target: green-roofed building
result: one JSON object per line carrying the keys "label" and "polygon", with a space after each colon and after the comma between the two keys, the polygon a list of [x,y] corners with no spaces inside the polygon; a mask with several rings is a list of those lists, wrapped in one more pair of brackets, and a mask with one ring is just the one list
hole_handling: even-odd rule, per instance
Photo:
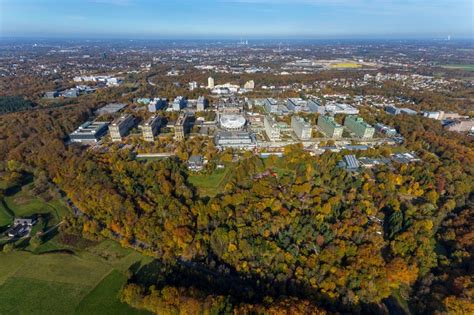
{"label": "green-roofed building", "polygon": [[375,130],[372,126],[368,124],[360,117],[355,115],[345,117],[344,125],[348,130],[356,135],[356,137],[366,139],[370,139],[374,136]]}
{"label": "green-roofed building", "polygon": [[328,116],[324,116],[320,115],[318,119],[318,127],[321,132],[327,137],[338,139],[342,137],[343,131],[343,127],[335,121],[333,117]]}

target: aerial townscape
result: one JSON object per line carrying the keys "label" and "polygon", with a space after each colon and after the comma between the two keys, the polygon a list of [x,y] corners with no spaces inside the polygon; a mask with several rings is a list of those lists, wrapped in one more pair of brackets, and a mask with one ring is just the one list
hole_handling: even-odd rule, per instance
{"label": "aerial townscape", "polygon": [[200,3],[139,0],[70,1],[76,9],[59,7],[51,0],[41,2],[0,0],[0,183],[0,314],[467,314],[474,314],[474,43],[471,0],[428,0],[383,2],[372,6],[372,1],[228,1],[204,0]]}

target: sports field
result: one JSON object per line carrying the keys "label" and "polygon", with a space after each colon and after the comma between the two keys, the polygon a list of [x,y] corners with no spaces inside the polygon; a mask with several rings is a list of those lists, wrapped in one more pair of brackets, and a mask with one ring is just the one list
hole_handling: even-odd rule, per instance
{"label": "sports field", "polygon": [[461,70],[467,71],[470,72],[474,72],[474,64],[450,64],[448,65],[442,65],[441,67],[446,69]]}
{"label": "sports field", "polygon": [[363,66],[359,64],[354,62],[342,62],[340,63],[335,63],[330,65],[331,68],[338,69],[342,69],[346,68],[349,69],[353,69],[362,67]]}
{"label": "sports field", "polygon": [[[121,248],[119,244],[112,241],[105,241],[89,248],[83,249],[74,249],[68,252],[44,252],[40,254],[34,254],[23,251],[12,252],[7,254],[0,252],[0,295],[2,302],[0,306],[0,314],[141,314],[145,313],[134,309],[120,302],[118,295],[121,288],[127,279],[125,272],[133,264],[137,262],[148,263],[149,259],[132,250]],[[48,243],[41,245],[46,250]],[[61,247],[60,243],[53,247]],[[71,249],[67,245],[62,247]],[[53,238],[50,242],[56,242]]]}

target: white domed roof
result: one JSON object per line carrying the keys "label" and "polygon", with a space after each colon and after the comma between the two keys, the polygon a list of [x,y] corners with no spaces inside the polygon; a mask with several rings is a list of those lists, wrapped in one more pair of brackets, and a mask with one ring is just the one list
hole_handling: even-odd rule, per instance
{"label": "white domed roof", "polygon": [[242,128],[245,124],[246,120],[243,116],[239,115],[222,115],[220,119],[220,123],[223,128],[228,129],[238,129]]}

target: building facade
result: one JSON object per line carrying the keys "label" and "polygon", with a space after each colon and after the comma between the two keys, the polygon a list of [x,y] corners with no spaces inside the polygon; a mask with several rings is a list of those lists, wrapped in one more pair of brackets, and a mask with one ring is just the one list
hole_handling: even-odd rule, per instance
{"label": "building facade", "polygon": [[159,110],[165,109],[167,105],[167,103],[166,99],[156,98],[149,103],[148,107],[148,111],[153,113]]}
{"label": "building facade", "polygon": [[278,125],[273,118],[269,116],[265,116],[264,121],[264,128],[267,135],[270,141],[279,141],[281,138],[281,130]]}
{"label": "building facade", "polygon": [[214,89],[215,85],[215,81],[213,77],[209,77],[208,80],[208,88],[210,89]]}
{"label": "building facade", "polygon": [[255,87],[255,82],[253,80],[249,80],[251,81],[247,81],[244,85],[244,88],[248,90],[253,90]]}
{"label": "building facade", "polygon": [[289,98],[287,101],[287,107],[289,111],[298,112],[302,111],[307,108],[307,101],[304,100],[300,98]]}
{"label": "building facade", "polygon": [[327,116],[319,116],[318,121],[318,129],[327,137],[337,139],[342,138],[343,131],[343,127],[335,121],[333,117]]}
{"label": "building facade", "polygon": [[134,117],[130,115],[124,115],[119,118],[112,123],[109,127],[110,136],[111,136],[113,142],[120,142],[122,141],[122,137],[126,135],[133,126],[135,123]]}
{"label": "building facade", "polygon": [[161,126],[161,118],[157,116],[152,116],[141,125],[142,135],[143,135],[143,139],[148,142],[152,142],[155,140],[155,136],[158,134],[160,126]]}
{"label": "building facade", "polygon": [[189,117],[186,113],[182,113],[178,118],[175,124],[175,139],[180,141],[180,140],[184,140],[187,129],[187,125],[189,118]]}
{"label": "building facade", "polygon": [[278,101],[272,98],[266,98],[264,102],[264,106],[267,113],[274,113],[278,112]]}
{"label": "building facade", "polygon": [[314,100],[310,100],[308,103],[308,109],[310,112],[317,113],[323,115],[325,114],[325,107],[321,105],[318,101]]}
{"label": "building facade", "polygon": [[353,115],[354,116],[348,116],[345,118],[344,125],[347,129],[356,135],[356,137],[364,139],[370,139],[374,136],[375,130],[375,129],[364,121],[361,117]]}
{"label": "building facade", "polygon": [[311,139],[312,134],[312,130],[311,125],[302,118],[301,117],[293,116],[291,120],[291,126],[293,129],[295,133],[300,140],[307,140]]}
{"label": "building facade", "polygon": [[186,99],[184,97],[180,96],[177,96],[173,102],[172,107],[173,111],[179,111],[186,107],[187,103]]}
{"label": "building facade", "polygon": [[198,98],[196,107],[197,109],[197,111],[204,111],[207,107],[208,103],[207,99],[206,99],[202,96]]}

